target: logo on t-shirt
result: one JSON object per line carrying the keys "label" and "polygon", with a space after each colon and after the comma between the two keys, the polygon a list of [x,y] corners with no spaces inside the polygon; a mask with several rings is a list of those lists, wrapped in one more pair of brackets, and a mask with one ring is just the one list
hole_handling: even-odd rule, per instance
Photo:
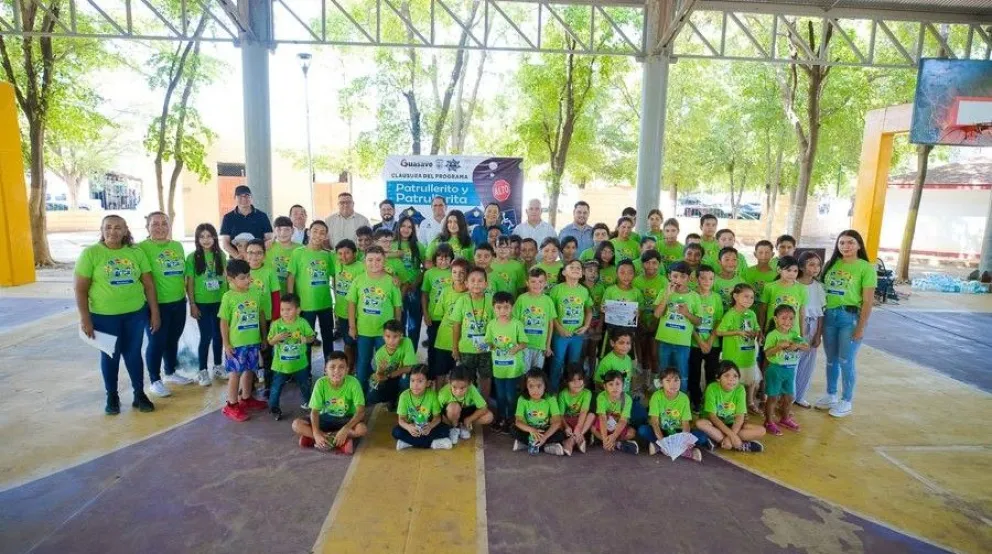
{"label": "logo on t-shirt", "polygon": [[327,264],[325,260],[319,259],[309,261],[308,270],[310,274],[310,286],[326,285],[329,282],[328,277]]}
{"label": "logo on t-shirt", "polygon": [[347,403],[343,397],[333,397],[324,401],[323,405],[324,409],[321,411],[328,415],[339,417],[343,416],[347,414]]}
{"label": "logo on t-shirt", "polygon": [[542,335],[547,329],[546,312],[539,306],[529,306],[522,311],[522,317],[524,325],[525,334],[532,335]]}
{"label": "logo on t-shirt", "polygon": [[733,419],[735,415],[736,407],[734,402],[728,400],[717,404],[716,409],[716,416],[722,420]]}
{"label": "logo on t-shirt", "polygon": [[493,361],[494,365],[503,366],[512,366],[515,360],[510,353],[512,346],[512,342],[511,337],[504,335],[496,335],[493,339],[495,346],[493,354]]}
{"label": "logo on t-shirt", "polygon": [[355,276],[351,271],[345,270],[341,270],[337,275],[335,281],[335,293],[340,296],[344,296],[348,293],[351,283]]}
{"label": "logo on t-shirt", "polygon": [[362,289],[362,308],[364,314],[372,316],[378,316],[382,314],[382,309],[385,298],[385,293],[382,288],[374,286],[369,286]]}
{"label": "logo on t-shirt", "polygon": [[133,261],[128,258],[112,258],[107,261],[103,268],[109,279],[109,283],[116,286],[129,285],[133,284],[137,282],[137,269]]}
{"label": "logo on t-shirt", "polygon": [[288,273],[288,269],[289,257],[285,255],[275,255],[272,260],[276,270],[277,277],[281,280],[286,280]]}
{"label": "logo on t-shirt", "polygon": [[157,262],[162,269],[164,276],[182,276],[184,273],[184,262],[176,251],[168,247],[157,256]]}
{"label": "logo on t-shirt", "polygon": [[540,408],[535,408],[533,407],[526,410],[525,419],[529,425],[538,426],[538,427],[547,425],[549,417],[548,412]]}
{"label": "logo on t-shirt", "polygon": [[253,300],[246,300],[237,304],[236,309],[236,328],[240,331],[245,331],[259,328],[259,315],[258,304]]}
{"label": "logo on t-shirt", "polygon": [[853,277],[851,273],[842,269],[835,269],[826,275],[824,284],[826,293],[831,295],[844,296],[846,293],[849,282]]}
{"label": "logo on t-shirt", "polygon": [[581,324],[583,317],[583,299],[576,295],[571,296],[567,296],[563,298],[563,304],[562,325],[574,325]]}

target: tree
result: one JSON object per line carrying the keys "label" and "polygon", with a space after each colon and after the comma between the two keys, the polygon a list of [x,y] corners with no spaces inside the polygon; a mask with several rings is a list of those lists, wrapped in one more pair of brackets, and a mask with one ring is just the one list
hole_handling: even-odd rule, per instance
{"label": "tree", "polygon": [[[39,266],[50,266],[54,264],[48,245],[47,236],[45,164],[46,135],[53,112],[64,103],[69,103],[86,93],[87,89],[82,76],[90,69],[113,60],[105,55],[100,44],[94,39],[60,40],[47,35],[55,31],[57,23],[67,4],[65,0],[38,0],[15,3],[12,8],[5,5],[4,10],[17,10],[24,31],[38,34],[19,37],[0,36],[0,58],[6,78],[13,86],[17,103],[26,125],[28,167],[30,184],[29,215],[35,263]],[[76,13],[77,30],[84,34],[89,28],[87,19]]]}

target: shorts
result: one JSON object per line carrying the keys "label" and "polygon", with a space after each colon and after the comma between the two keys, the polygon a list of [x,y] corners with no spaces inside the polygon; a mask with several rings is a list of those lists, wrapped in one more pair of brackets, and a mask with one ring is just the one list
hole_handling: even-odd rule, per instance
{"label": "shorts", "polygon": [[337,317],[335,322],[336,326],[335,328],[340,334],[344,345],[352,347],[358,342],[349,335],[349,323],[347,318],[343,318]]}
{"label": "shorts", "polygon": [[740,367],[741,381],[745,386],[751,386],[759,384],[762,380],[761,373],[756,364],[749,367],[741,368]]}
{"label": "shorts", "polygon": [[252,345],[246,345],[233,348],[234,356],[225,356],[225,361],[224,366],[227,373],[236,373],[238,374],[261,369],[261,347],[257,344]]}
{"label": "shorts", "polygon": [[[474,414],[478,409],[477,407],[473,406],[466,406],[462,405],[462,409],[460,413],[459,420],[453,423],[459,423],[463,421]],[[441,406],[442,414],[447,419],[446,410],[448,405],[443,405],[445,406]],[[456,403],[458,402],[456,401],[451,403]]]}
{"label": "shorts", "polygon": [[525,371],[534,368],[543,369],[546,359],[544,350],[530,347],[523,350],[523,358]]}
{"label": "shorts", "polygon": [[441,378],[447,378],[455,364],[450,350],[439,349],[435,349],[433,364],[428,366],[428,375],[429,379],[434,380]]}
{"label": "shorts", "polygon": [[482,353],[467,353],[461,354],[461,364],[473,375],[475,375],[477,380],[492,378],[493,374],[491,352],[484,352]]}
{"label": "shorts", "polygon": [[321,414],[319,417],[319,430],[322,432],[331,432],[338,431],[344,427],[350,420],[350,417],[340,417]]}
{"label": "shorts", "polygon": [[577,425],[579,420],[579,415],[573,416],[563,416],[563,420],[565,424],[568,428],[573,428]]}
{"label": "shorts", "polygon": [[794,396],[795,392],[795,366],[784,366],[772,363],[766,368],[765,375],[765,389],[767,397],[788,396]]}
{"label": "shorts", "polygon": [[[622,436],[627,426],[626,424],[620,426],[618,414],[607,414],[607,428],[610,425],[609,420],[612,417],[620,430],[618,435]],[[601,436],[605,431],[601,428],[599,415],[597,414],[596,418],[593,424],[593,428],[600,432]],[[614,432],[607,429],[606,432]]]}

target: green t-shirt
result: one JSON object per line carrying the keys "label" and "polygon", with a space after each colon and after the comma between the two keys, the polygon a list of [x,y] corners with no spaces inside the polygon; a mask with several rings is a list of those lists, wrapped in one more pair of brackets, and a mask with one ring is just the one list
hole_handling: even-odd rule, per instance
{"label": "green t-shirt", "polygon": [[623,393],[621,397],[615,401],[610,399],[608,392],[604,390],[597,395],[596,402],[596,415],[619,416],[619,419],[625,419],[629,420],[633,401],[631,397],[627,393]]}
{"label": "green t-shirt", "polygon": [[416,273],[407,269],[401,258],[386,258],[384,262],[383,269],[386,274],[396,279],[398,285],[404,285],[415,281]]}
{"label": "green t-shirt", "polygon": [[617,269],[615,265],[607,265],[609,266],[599,268],[599,281],[606,287],[608,287],[616,284],[617,280]]}
{"label": "green t-shirt", "polygon": [[640,289],[638,289],[632,286],[631,288],[626,290],[622,289],[617,285],[612,285],[605,289],[602,300],[603,302],[610,301],[614,301],[631,302],[641,304],[643,301],[643,295]]}
{"label": "green t-shirt", "polygon": [[589,261],[595,258],[596,246],[585,249],[581,252],[579,256],[579,260],[583,262]]}
{"label": "green t-shirt", "polygon": [[561,283],[552,288],[550,296],[554,303],[559,323],[566,329],[574,331],[583,325],[585,318],[585,309],[591,309],[592,305],[591,298],[588,290],[581,284],[572,286],[565,283]]}
{"label": "green t-shirt", "polygon": [[486,294],[482,299],[473,299],[468,293],[460,297],[447,316],[452,323],[460,323],[460,339],[458,343],[458,349],[460,353],[473,354],[488,351],[489,347],[486,341],[486,330],[488,325],[494,318],[491,295]]}
{"label": "green t-shirt", "polygon": [[[757,359],[756,339],[739,336],[723,336],[722,341],[721,359],[733,361],[741,370],[754,366]],[[755,331],[759,329],[757,318],[754,312],[750,309],[743,312],[731,308],[724,315],[717,329],[719,331]]]}
{"label": "green t-shirt", "polygon": [[711,266],[715,271],[719,271],[719,252],[721,248],[718,241],[715,238],[710,240],[701,239],[699,244],[703,249],[703,254],[701,263]]}
{"label": "green t-shirt", "polygon": [[442,319],[442,315],[436,314],[435,309],[445,286],[451,285],[451,268],[445,269],[434,267],[425,271],[421,288],[422,292],[426,294],[428,299],[428,315],[432,321],[438,321]]}
{"label": "green t-shirt", "polygon": [[514,318],[522,323],[529,347],[544,351],[547,345],[547,338],[552,322],[557,316],[557,312],[554,301],[546,294],[535,296],[525,293],[516,298],[512,314]]}
{"label": "green t-shirt", "polygon": [[558,280],[563,266],[563,262],[558,262],[548,263],[542,262],[534,265],[532,268],[539,268],[546,272],[546,282],[544,290],[546,294],[559,282]]}
{"label": "green t-shirt", "polygon": [[518,398],[515,414],[515,417],[523,419],[526,424],[535,428],[543,430],[551,426],[551,418],[561,415],[557,401],[547,395],[538,400],[533,400],[528,395],[523,395]]}
{"label": "green t-shirt", "polygon": [[627,240],[623,240],[618,237],[610,240],[614,247],[615,253],[615,261],[617,265],[624,260],[633,260],[639,257],[640,253],[640,247],[639,240],[635,239],[632,234]]}
{"label": "green t-shirt", "polygon": [[516,295],[516,291],[510,283],[504,280],[500,274],[496,273],[489,269],[487,272],[487,285],[485,291],[488,295],[493,295],[498,292],[504,291],[510,293],[514,298]]}
{"label": "green t-shirt", "polygon": [[749,267],[743,272],[742,277],[746,283],[750,284],[755,290],[755,298],[760,302],[765,285],[775,280],[778,276],[777,270],[772,267],[767,271],[761,271],[757,265]]}
{"label": "green t-shirt", "polygon": [[642,295],[640,308],[642,312],[642,321],[652,327],[658,320],[654,317],[653,312],[654,307],[653,302],[662,291],[667,287],[668,281],[666,277],[659,272],[655,276],[650,278],[643,274],[635,277],[632,284],[634,288],[640,291]]}
{"label": "green t-shirt", "polygon": [[453,350],[453,325],[455,320],[449,317],[452,313],[460,298],[468,294],[466,291],[457,292],[451,285],[445,285],[433,312],[433,316],[439,325],[437,333],[434,348],[449,351]]}
{"label": "green t-shirt", "polygon": [[512,259],[502,263],[495,259],[491,264],[492,275],[499,278],[501,282],[506,284],[510,289],[505,292],[509,292],[515,296],[522,290],[526,288],[527,280],[527,272],[522,262],[518,260]]}
{"label": "green t-shirt", "polygon": [[352,283],[357,276],[365,273],[365,266],[363,262],[356,260],[350,264],[342,266],[338,263],[334,263],[333,279],[334,277],[334,311],[337,318],[348,319],[348,301],[347,296]]}
{"label": "green t-shirt", "polygon": [[[796,344],[805,344],[805,340],[801,336],[798,330],[793,329],[786,333],[781,333],[777,328],[772,330],[766,335],[764,345],[765,351],[773,348],[781,342],[786,341]],[[796,367],[798,364],[802,355],[802,351],[796,350],[782,350],[769,357],[768,361],[773,364],[790,367]]]}
{"label": "green t-shirt", "polygon": [[141,249],[135,246],[111,249],[102,244],[96,244],[84,249],[76,263],[74,274],[92,280],[88,294],[89,308],[92,313],[103,315],[117,315],[134,312],[142,309],[146,301],[141,276],[152,271],[147,257]]}
{"label": "green t-shirt", "polygon": [[[721,297],[716,293],[712,291],[705,296],[699,295],[700,301],[700,310],[697,315],[701,320],[699,325],[695,330],[703,340],[708,340],[710,336],[724,316],[724,309]],[[721,343],[720,338],[715,337],[711,347],[719,347]]]}
{"label": "green t-shirt", "polygon": [[739,384],[731,391],[725,391],[719,382],[712,382],[706,387],[704,395],[704,403],[702,416],[707,418],[709,414],[714,414],[728,426],[732,426],[737,415],[746,415],[746,395],[744,385]]}
{"label": "green t-shirt", "polygon": [[677,433],[682,432],[683,422],[689,422],[692,418],[691,408],[688,396],[682,392],[678,392],[675,399],[669,399],[664,390],[657,390],[651,396],[648,413],[650,417],[659,417],[659,425],[664,436],[668,436]]}
{"label": "green t-shirt", "polygon": [[291,261],[293,252],[303,246],[300,244],[291,242],[288,247],[282,245],[274,240],[270,247],[266,250],[265,259],[266,266],[270,267],[274,270],[280,285],[280,290],[286,291],[287,279],[289,271],[289,265]]}
{"label": "green t-shirt", "polygon": [[670,246],[661,241],[656,244],[656,249],[662,257],[662,267],[666,268],[671,264],[683,259],[684,253],[684,246],[682,243],[678,242]]}
{"label": "green t-shirt", "polygon": [[863,299],[862,295],[865,288],[877,288],[877,272],[874,266],[868,262],[859,259],[850,263],[839,260],[825,273],[823,282],[826,296],[826,308],[830,309],[845,306],[861,307]]}
{"label": "green t-shirt", "polygon": [[[690,320],[678,312],[678,305],[683,303],[691,314],[698,316],[701,310],[701,302],[698,294],[692,291],[681,293],[676,293],[669,296],[667,310],[662,314],[655,337],[658,341],[677,346],[691,346],[694,325]],[[655,306],[659,305],[665,294],[664,289],[655,300]]]}
{"label": "green t-shirt", "polygon": [[729,279],[723,278],[719,274],[714,278],[713,291],[717,292],[721,298],[725,310],[729,309],[733,304],[732,291],[737,284],[745,282],[744,280],[736,275]]}
{"label": "green t-shirt", "polygon": [[178,241],[169,240],[162,243],[157,243],[147,238],[138,245],[147,258],[153,278],[159,303],[170,303],[185,300],[185,257],[183,247]]}
{"label": "green t-shirt", "polygon": [[601,282],[597,281],[594,285],[590,286],[584,283],[590,293],[590,297],[592,302],[592,313],[593,319],[598,319],[601,315],[602,304],[605,293],[607,287]]}
{"label": "green t-shirt", "polygon": [[330,308],[332,304],[330,287],[331,277],[334,272],[334,265],[332,253],[327,251],[315,250],[308,247],[294,250],[287,271],[294,276],[294,292],[300,297],[300,308],[304,311],[316,311]]}
{"label": "green t-shirt", "polygon": [[419,397],[414,395],[412,391],[408,389],[403,391],[399,397],[397,408],[397,415],[412,424],[419,426],[426,426],[432,419],[440,414],[440,407],[436,393],[433,388],[427,387]]}
{"label": "green t-shirt", "polygon": [[477,409],[486,409],[488,405],[475,385],[469,384],[463,397],[460,398],[455,396],[449,383],[444,386],[438,393],[438,401],[442,408],[452,403],[459,403],[463,408],[468,407],[473,407]]}
{"label": "green t-shirt", "polygon": [[524,374],[526,370],[522,351],[510,355],[510,350],[520,344],[528,344],[528,340],[523,323],[516,319],[511,319],[504,324],[494,317],[488,324],[485,336],[486,343],[492,348],[492,357],[493,377],[500,379],[510,379],[517,378]]}
{"label": "green t-shirt", "polygon": [[266,300],[256,291],[249,290],[244,292],[229,290],[223,295],[218,317],[229,327],[229,339],[232,346],[237,347],[249,345],[261,345],[262,339],[260,323],[271,319],[271,312],[266,310],[271,303],[271,299]]}
{"label": "green t-shirt", "polygon": [[403,337],[394,351],[390,353],[385,345],[376,350],[373,359],[373,368],[377,372],[384,366],[383,373],[390,373],[404,367],[411,367],[417,364],[418,360],[415,346],[409,337]]}
{"label": "green t-shirt", "polygon": [[399,250],[402,254],[401,260],[407,272],[415,278],[420,274],[424,257],[424,245],[416,244],[416,251],[419,255],[419,263],[414,263],[413,251],[408,241],[394,241],[393,248]]}
{"label": "green t-shirt", "polygon": [[588,412],[590,408],[592,397],[592,392],[584,387],[577,395],[573,395],[567,387],[559,392],[558,399],[559,408],[562,415],[566,417],[573,417],[578,416],[583,412]]}
{"label": "green t-shirt", "polygon": [[266,301],[270,315],[278,310],[279,306],[272,306],[272,297],[271,293],[274,291],[280,291],[280,284],[275,271],[272,267],[263,265],[259,268],[250,270],[251,283],[249,289],[258,292],[260,297]]}
{"label": "green t-shirt", "polygon": [[[461,245],[457,236],[452,236],[447,242],[451,247],[454,253],[455,258],[462,258],[472,262],[475,248],[471,241],[464,247]],[[438,245],[442,242],[440,236],[433,239],[428,246],[425,255],[425,259],[432,259],[436,250]]]}
{"label": "green t-shirt", "polygon": [[320,377],[316,382],[310,399],[309,406],[312,410],[318,410],[320,414],[335,417],[350,417],[354,416],[359,406],[365,406],[365,400],[359,380],[351,375],[345,375],[339,387],[334,387],[327,376]]}
{"label": "green t-shirt", "polygon": [[199,304],[208,304],[219,303],[224,293],[227,289],[227,281],[224,273],[226,265],[226,258],[224,254],[220,253],[221,265],[221,272],[217,274],[213,253],[209,251],[204,251],[205,269],[203,273],[197,274],[195,270],[195,253],[190,253],[186,259],[186,276],[192,277],[194,286],[194,301]]}
{"label": "green t-shirt", "polygon": [[780,281],[772,281],[765,286],[761,300],[767,307],[767,322],[763,328],[767,329],[774,326],[774,310],[781,305],[789,305],[796,311],[793,323],[793,330],[800,332],[800,322],[803,318],[804,310],[808,297],[807,287],[801,283],[797,282],[787,286]]}
{"label": "green t-shirt", "polygon": [[273,347],[272,371],[289,374],[308,368],[307,350],[309,346],[304,339],[316,335],[306,319],[298,316],[292,323],[279,319],[273,322],[268,334],[268,339],[287,331],[289,336]]}
{"label": "green t-shirt", "polygon": [[631,379],[633,372],[633,361],[629,355],[625,355],[621,358],[615,352],[610,351],[599,361],[594,376],[594,381],[598,384],[602,384],[605,374],[610,371],[616,370],[623,374],[623,391],[629,394],[631,386]]}
{"label": "green t-shirt", "polygon": [[395,318],[395,309],[403,307],[400,290],[394,283],[391,276],[384,274],[376,278],[370,277],[367,273],[363,273],[354,278],[347,295],[348,302],[356,304],[357,334],[364,337],[381,337],[386,322]]}

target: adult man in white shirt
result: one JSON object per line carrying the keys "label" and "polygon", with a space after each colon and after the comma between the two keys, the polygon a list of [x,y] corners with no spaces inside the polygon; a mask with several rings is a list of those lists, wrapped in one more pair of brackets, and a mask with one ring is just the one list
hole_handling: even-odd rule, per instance
{"label": "adult man in white shirt", "polygon": [[292,242],[305,245],[308,243],[307,213],[304,207],[298,204],[291,207],[289,216],[293,224],[293,233]]}
{"label": "adult man in white shirt", "polygon": [[536,241],[539,247],[546,238],[551,237],[557,238],[557,234],[554,228],[548,223],[541,219],[541,202],[537,199],[531,199],[528,203],[526,210],[527,220],[517,225],[512,233],[519,236],[523,239],[530,238]]}
{"label": "adult man in white shirt", "polygon": [[365,226],[371,226],[369,221],[364,215],[354,212],[354,199],[350,192],[343,192],[338,195],[338,200],[339,212],[328,216],[325,221],[328,227],[328,235],[329,247],[333,249],[338,242],[344,239],[357,240],[356,230],[360,227]]}
{"label": "adult man in white shirt", "polygon": [[426,246],[428,244],[441,233],[444,227],[447,211],[447,206],[444,197],[440,196],[436,196],[432,201],[432,217],[428,217],[423,220],[418,228],[417,235],[418,243]]}

